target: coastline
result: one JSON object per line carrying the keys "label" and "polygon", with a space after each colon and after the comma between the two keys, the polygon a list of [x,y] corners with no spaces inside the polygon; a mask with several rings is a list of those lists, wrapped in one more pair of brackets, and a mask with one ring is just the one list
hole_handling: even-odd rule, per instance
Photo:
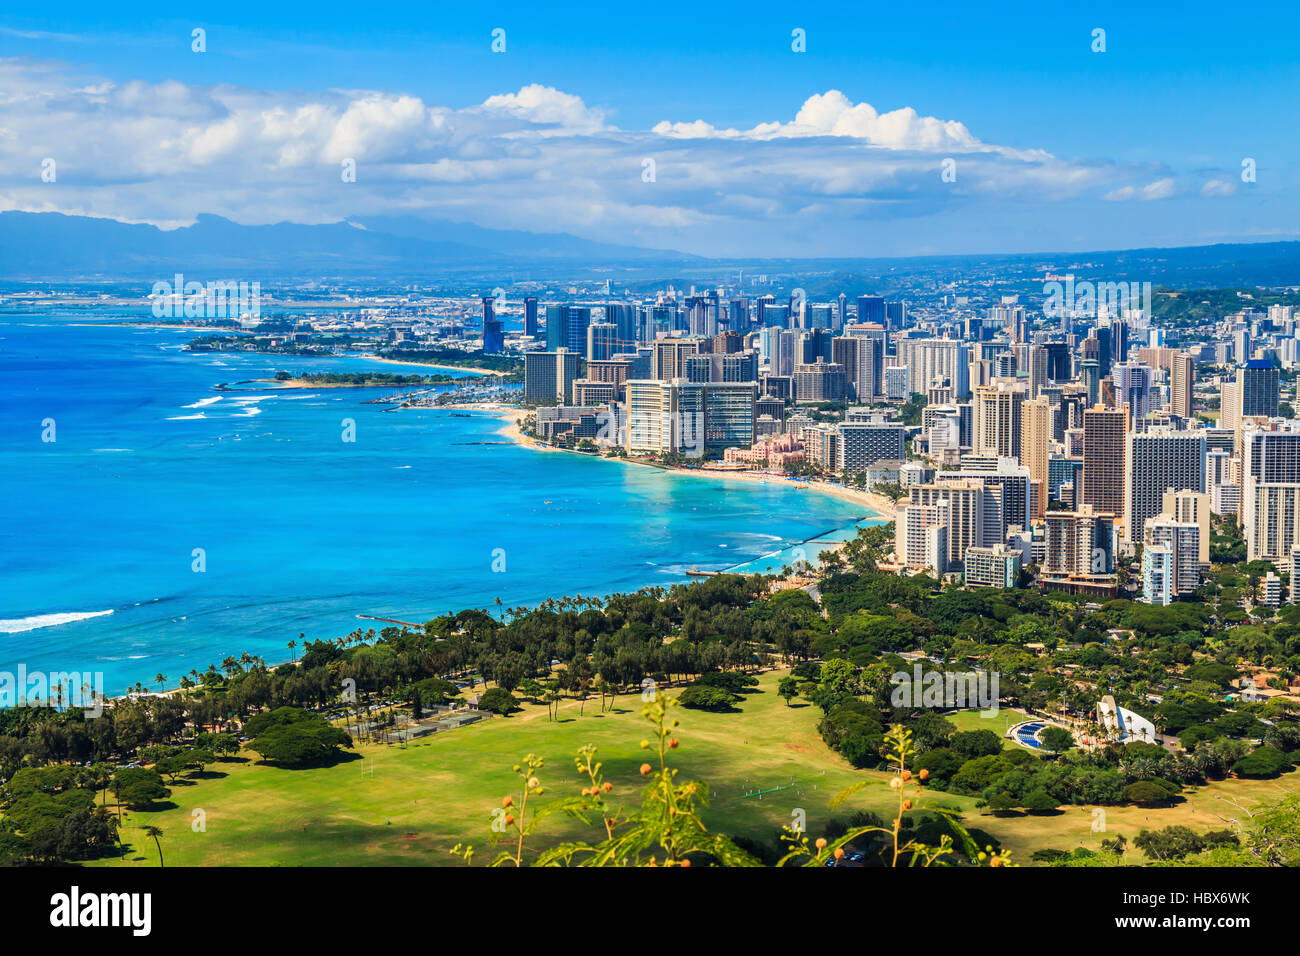
{"label": "coastline", "polygon": [[367,360],[381,363],[413,367],[431,368],[448,371],[459,371],[477,375],[504,377],[507,373],[495,370],[475,368],[466,366],[446,365],[402,360],[378,356],[371,354],[358,354],[353,357],[363,358]]}
{"label": "coastline", "polygon": [[504,423],[497,433],[517,444],[535,451],[551,453],[569,453],[636,466],[648,467],[679,476],[741,481],[763,484],[774,484],[811,491],[863,505],[871,511],[873,517],[886,521],[892,520],[896,504],[884,496],[822,480],[795,480],[773,473],[702,468],[698,469],[672,467],[626,458],[613,458],[556,448],[531,438],[523,433],[516,420],[524,413],[523,407],[494,404],[471,404],[460,403],[439,406],[446,409],[476,413],[497,417]]}

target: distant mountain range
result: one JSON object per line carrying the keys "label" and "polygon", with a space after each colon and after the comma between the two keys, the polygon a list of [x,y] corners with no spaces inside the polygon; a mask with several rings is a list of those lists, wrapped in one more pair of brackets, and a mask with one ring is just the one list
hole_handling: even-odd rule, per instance
{"label": "distant mountain range", "polygon": [[924,286],[938,288],[957,280],[997,278],[1003,292],[1041,287],[1045,272],[1073,272],[1080,278],[1138,281],[1181,288],[1217,288],[1300,285],[1300,242],[1263,242],[1114,251],[960,255],[890,258],[756,259],[708,258],[679,252],[597,242],[562,233],[541,234],[405,216],[376,216],[326,225],[242,225],[215,215],[200,215],[193,225],[165,232],[155,226],[52,213],[0,212],[0,282],[157,280],[181,271],[195,278],[245,278],[278,281],[319,279],[425,281],[444,275],[494,277],[501,281],[611,275],[628,287],[715,280],[721,273],[736,270],[808,276],[802,283],[809,295],[837,294],[847,288],[870,288],[882,293]]}
{"label": "distant mountain range", "polygon": [[242,225],[216,215],[199,215],[194,225],[167,231],[151,225],[52,213],[9,212],[0,213],[0,280],[47,279],[106,279],[165,276],[177,271],[233,277],[248,276],[277,277],[429,277],[431,272],[464,270],[642,263],[685,263],[699,258],[688,254],[595,242],[566,234],[540,234],[408,217],[381,216],[326,225],[279,224],[258,226]]}

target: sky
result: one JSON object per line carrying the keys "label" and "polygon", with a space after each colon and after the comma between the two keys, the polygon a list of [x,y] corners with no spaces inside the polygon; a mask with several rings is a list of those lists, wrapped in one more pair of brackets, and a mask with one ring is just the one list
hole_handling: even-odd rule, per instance
{"label": "sky", "polygon": [[245,223],[350,221],[364,227],[367,216],[407,215],[720,256],[863,256],[1089,250],[1295,238],[1300,207],[1296,104],[1300,13],[1282,6],[1177,3],[1132,10],[1128,4],[711,4],[670,2],[601,4],[265,3],[156,6],[70,2],[0,14],[0,210],[53,211],[178,227],[208,212]]}

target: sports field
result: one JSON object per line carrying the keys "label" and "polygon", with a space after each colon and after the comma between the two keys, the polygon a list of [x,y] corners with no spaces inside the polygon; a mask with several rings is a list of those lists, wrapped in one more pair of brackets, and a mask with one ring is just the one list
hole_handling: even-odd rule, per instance
{"label": "sports field", "polygon": [[[543,706],[429,737],[405,747],[369,745],[335,766],[305,770],[278,769],[246,760],[217,764],[206,778],[176,782],[167,810],[125,813],[121,839],[131,848],[124,857],[99,864],[157,866],[158,852],[139,827],[158,825],[166,865],[460,865],[447,851],[460,841],[477,846],[476,863],[489,859],[490,813],[506,793],[518,793],[512,766],[530,752],[546,758],[542,779],[548,796],[577,795],[582,786],[572,759],[579,745],[594,743],[616,796],[635,806],[642,783],[637,769],[646,757],[638,742],[650,735],[636,695],[619,698],[615,711],[601,714],[598,700],[562,705],[559,721],[548,721]],[[891,794],[884,774],[858,771],[824,745],[815,728],[821,711],[807,703],[790,707],[774,692],[781,673],[766,673],[737,713],[715,714],[678,708],[680,746],[673,758],[683,777],[707,781],[712,796],[705,823],[728,834],[768,839],[801,808],[814,836],[830,816],[829,801],[842,788],[865,777],[874,781],[833,814],[842,818],[856,808],[891,814]],[[1224,827],[1223,817],[1240,814],[1217,795],[1251,803],[1296,790],[1298,773],[1273,781],[1229,781],[1199,790],[1181,805],[1166,809],[1108,808],[1102,832],[1090,808],[1070,808],[1054,815],[997,817],[975,809],[975,798],[936,793],[927,799],[963,810],[967,824],[995,834],[1022,864],[1036,848],[1096,847],[1103,837],[1122,831],[1131,839],[1141,827],[1184,823],[1200,829]],[[595,834],[557,815],[547,821],[537,843]],[[967,711],[953,720],[962,729],[994,728],[1023,718],[1009,711],[989,720]]]}

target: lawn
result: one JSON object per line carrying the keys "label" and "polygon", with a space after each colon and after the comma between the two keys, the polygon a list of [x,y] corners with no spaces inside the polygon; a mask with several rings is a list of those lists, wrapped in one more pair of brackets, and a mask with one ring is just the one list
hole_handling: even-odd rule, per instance
{"label": "lawn", "polygon": [[[489,859],[490,815],[505,794],[518,792],[512,766],[530,752],[546,758],[541,777],[549,797],[577,795],[582,786],[572,758],[579,745],[595,743],[614,796],[636,805],[643,780],[637,770],[646,757],[638,742],[651,734],[633,694],[602,715],[598,700],[563,705],[558,722],[547,720],[545,707],[529,705],[520,713],[438,734],[405,747],[366,744],[335,766],[305,770],[278,769],[245,759],[217,764],[205,778],[178,781],[164,810],[125,813],[121,839],[130,849],[123,858],[97,862],[112,865],[157,866],[159,853],[140,827],[159,826],[167,865],[458,865],[448,849],[462,841],[476,845],[476,863]],[[708,826],[729,834],[769,839],[802,808],[810,834],[818,834],[832,814],[843,818],[857,808],[892,816],[893,797],[884,774],[856,770],[825,746],[815,728],[821,711],[806,703],[789,706],[775,693],[781,672],[766,673],[737,713],[715,714],[678,708],[680,747],[672,757],[682,776],[707,781],[712,803],[703,816]],[[1184,823],[1202,829],[1222,827],[1222,816],[1240,814],[1215,793],[1249,804],[1298,788],[1296,773],[1277,781],[1229,781],[1199,790],[1182,805],[1167,809],[1108,808],[1105,832],[1095,832],[1091,808],[1070,808],[1055,815],[998,817],[976,810],[974,798],[937,793],[925,799],[961,809],[968,825],[996,835],[1023,864],[1035,848],[1096,847],[1103,837],[1122,831],[1131,839],[1141,827]],[[546,821],[536,844],[597,835],[577,821],[555,816]],[[1022,718],[1009,710],[990,720],[968,711],[948,717],[961,729],[1004,729]],[[864,778],[872,781],[833,814],[829,805],[835,793]]]}

